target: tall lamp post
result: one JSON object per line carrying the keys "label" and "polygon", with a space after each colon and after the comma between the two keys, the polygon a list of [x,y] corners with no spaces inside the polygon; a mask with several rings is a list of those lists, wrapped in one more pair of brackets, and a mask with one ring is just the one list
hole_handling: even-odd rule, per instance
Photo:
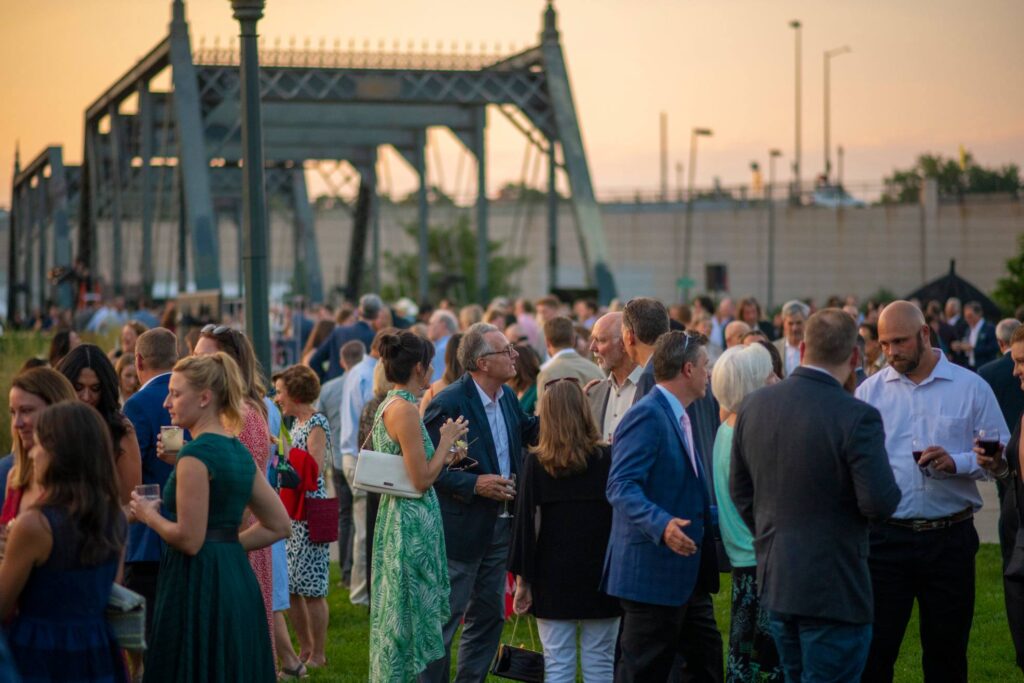
{"label": "tall lamp post", "polygon": [[830,128],[830,63],[832,58],[849,53],[853,50],[848,46],[844,46],[824,51],[824,134],[825,176],[826,182],[830,182],[831,178]]}
{"label": "tall lamp post", "polygon": [[801,22],[793,19],[788,25],[794,29],[795,45],[795,134],[793,166],[794,178],[791,197],[795,204],[800,202],[801,190],[801,150],[802,146],[801,135],[801,111],[802,107],[801,90],[802,85],[801,54]]}
{"label": "tall lamp post", "polygon": [[253,345],[257,359],[268,375],[272,370],[269,319],[269,301],[267,247],[267,226],[265,196],[258,53],[256,25],[263,15],[265,0],[230,0],[235,18],[240,24],[241,118],[241,132],[243,144],[242,174],[244,238],[243,244],[246,332]]}
{"label": "tall lamp post", "polygon": [[770,311],[774,305],[775,245],[775,206],[773,198],[773,188],[775,180],[775,160],[783,154],[777,149],[770,149],[769,154],[769,170],[766,196],[768,207],[768,243],[767,286],[766,311]]}
{"label": "tall lamp post", "polygon": [[[688,172],[686,218],[684,230],[684,261],[683,276],[687,283],[691,282],[691,272],[692,254],[691,256],[695,174],[696,168],[697,140],[699,136],[710,136],[714,133],[711,129],[694,127],[691,132],[689,168]],[[682,288],[684,301],[689,299],[689,284]]]}

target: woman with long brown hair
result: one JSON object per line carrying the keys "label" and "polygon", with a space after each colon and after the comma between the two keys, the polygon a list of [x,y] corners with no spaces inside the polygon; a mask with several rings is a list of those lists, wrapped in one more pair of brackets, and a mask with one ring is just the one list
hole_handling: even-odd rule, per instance
{"label": "woman with long brown hair", "polygon": [[576,628],[580,625],[580,658],[585,681],[611,681],[620,611],[618,602],[599,590],[613,512],[604,494],[611,462],[610,447],[601,441],[586,398],[576,378],[568,377],[547,381],[539,405],[540,429],[538,444],[531,448],[525,460],[516,508],[509,569],[518,577],[514,605],[517,614],[532,612],[536,618],[544,652],[546,681],[576,680]]}
{"label": "woman with long brown hair", "polygon": [[300,360],[301,364],[307,364],[310,358],[325,340],[329,337],[336,326],[334,321],[330,320],[319,320],[308,337],[305,345],[302,351]]}
{"label": "woman with long brown hair", "polygon": [[0,511],[0,524],[6,524],[15,518],[21,509],[27,509],[35,504],[43,493],[33,476],[33,463],[28,454],[35,444],[34,428],[36,419],[41,411],[48,406],[63,401],[76,401],[76,396],[72,385],[62,374],[50,368],[40,367],[24,371],[15,376],[9,395],[12,441],[12,466],[6,477],[3,505]]}
{"label": "woman with long brown hair", "polygon": [[[265,476],[258,471],[245,447],[232,435],[242,424],[246,390],[239,367],[227,354],[220,352],[209,356],[192,356],[179,361],[172,372],[166,404],[173,424],[188,429],[193,437],[179,452],[175,467],[161,493],[165,514],[161,514],[161,502],[134,494],[130,509],[137,520],[152,528],[166,543],[161,562],[153,623],[153,647],[146,652],[146,681],[217,681],[228,671],[236,680],[273,681],[275,673],[262,596],[245,553],[267,546],[289,534],[287,513]],[[259,522],[238,533],[246,507]]]}
{"label": "woman with long brown hair", "polygon": [[0,619],[6,620],[17,606],[17,614],[6,630],[16,666],[26,681],[127,681],[126,670],[105,614],[113,582],[118,574],[126,533],[126,524],[120,505],[111,439],[107,425],[95,410],[81,402],[65,401],[41,410],[34,421],[33,479],[45,495],[23,510],[11,530],[0,569]]}

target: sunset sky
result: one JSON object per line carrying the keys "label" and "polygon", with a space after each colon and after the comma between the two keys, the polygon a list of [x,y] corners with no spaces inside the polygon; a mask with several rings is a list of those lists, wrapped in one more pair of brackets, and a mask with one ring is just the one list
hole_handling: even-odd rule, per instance
{"label": "sunset sky", "polygon": [[[714,136],[700,140],[697,185],[749,182],[751,160],[766,161],[769,147],[781,148],[780,179],[788,179],[793,150],[793,33],[787,22],[799,18],[803,24],[803,176],[807,180],[823,170],[822,51],[846,44],[854,51],[832,60],[832,141],[846,148],[845,177],[849,183],[877,183],[896,166],[909,166],[918,153],[932,151],[954,156],[962,143],[983,164],[1024,163],[1024,40],[1024,3],[1019,0],[819,0],[814,2],[747,0],[557,0],[560,27],[595,186],[599,196],[636,189],[656,190],[659,180],[658,112],[668,112],[671,167],[687,159],[690,128],[697,126],[714,128]],[[15,144],[19,140],[23,163],[52,143],[63,144],[67,163],[81,161],[83,110],[167,33],[170,0],[7,0],[0,5],[0,204],[8,205]],[[326,41],[386,43],[452,43],[523,48],[538,42],[543,0],[270,0],[260,30],[269,40]],[[488,135],[491,188],[519,179],[526,140],[493,112]],[[186,5],[194,46],[238,33],[227,0],[193,0]],[[443,178],[450,192],[460,149],[448,134],[439,132],[431,137],[439,146]],[[391,171],[397,191],[411,189],[412,175],[391,157]]]}

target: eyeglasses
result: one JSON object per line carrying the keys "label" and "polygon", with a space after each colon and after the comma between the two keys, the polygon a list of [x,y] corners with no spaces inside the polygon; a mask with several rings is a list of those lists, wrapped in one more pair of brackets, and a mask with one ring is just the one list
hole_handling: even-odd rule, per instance
{"label": "eyeglasses", "polygon": [[511,359],[513,358],[514,348],[514,344],[508,344],[504,349],[497,351],[492,351],[487,353],[481,354],[480,358],[481,358],[493,355],[498,355],[502,354],[506,355]]}
{"label": "eyeglasses", "polygon": [[555,378],[544,383],[544,389],[547,389],[553,385],[563,381],[567,381],[577,386],[580,386],[580,381],[577,377],[573,376],[567,376],[565,377]]}
{"label": "eyeglasses", "polygon": [[201,334],[206,335],[220,336],[231,330],[231,328],[225,325],[215,325],[211,323],[205,326],[201,330]]}

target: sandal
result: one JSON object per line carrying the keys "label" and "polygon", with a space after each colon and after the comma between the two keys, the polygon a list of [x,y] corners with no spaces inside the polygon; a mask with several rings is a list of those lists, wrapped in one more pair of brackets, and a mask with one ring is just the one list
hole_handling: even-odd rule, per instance
{"label": "sandal", "polygon": [[291,669],[282,666],[281,670],[278,675],[279,680],[284,680],[303,679],[308,677],[308,672],[304,663],[300,662],[297,666]]}

